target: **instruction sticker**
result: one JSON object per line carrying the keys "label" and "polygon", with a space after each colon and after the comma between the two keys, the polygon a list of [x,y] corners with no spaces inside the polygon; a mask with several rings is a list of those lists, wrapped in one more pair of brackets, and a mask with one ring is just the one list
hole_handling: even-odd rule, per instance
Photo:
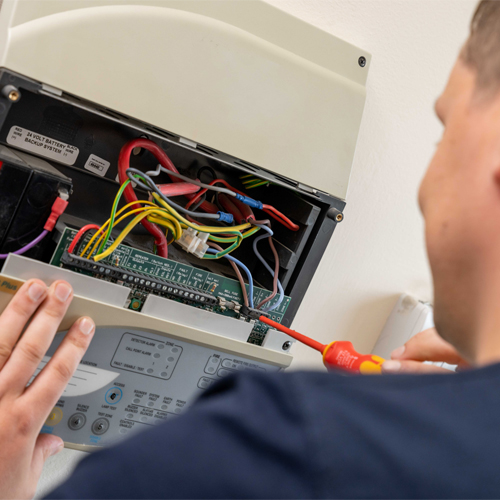
{"label": "instruction sticker", "polygon": [[85,164],[84,168],[100,176],[105,176],[106,173],[111,163],[93,154],[91,154]]}
{"label": "instruction sticker", "polygon": [[25,129],[17,126],[12,126],[7,137],[7,143],[20,149],[34,153],[70,166],[76,162],[79,152],[78,148],[37,133]]}

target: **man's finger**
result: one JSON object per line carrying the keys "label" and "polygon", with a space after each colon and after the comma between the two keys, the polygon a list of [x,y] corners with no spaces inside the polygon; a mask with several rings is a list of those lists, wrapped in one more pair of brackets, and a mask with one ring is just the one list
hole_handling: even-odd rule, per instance
{"label": "man's finger", "polygon": [[403,373],[426,374],[431,374],[442,373],[453,374],[454,372],[441,367],[417,361],[407,360],[395,361],[397,360],[390,360],[382,363],[382,374],[399,374]]}
{"label": "man's finger", "polygon": [[35,379],[31,385],[27,388],[22,398],[26,398],[28,406],[40,409],[41,420],[44,421],[51,410],[61,396],[72,375],[73,375],[89,345],[95,330],[95,325],[91,318],[83,317],[78,320],[70,329],[54,354],[51,359]]}
{"label": "man's finger", "polygon": [[47,294],[47,286],[40,280],[29,280],[21,287],[0,316],[0,371],[10,356],[14,347],[26,324],[45,298]]}
{"label": "man's finger", "polygon": [[39,434],[35,444],[35,448],[33,452],[32,467],[33,479],[37,482],[41,474],[44,463],[50,457],[62,451],[64,444],[63,440],[57,436],[49,434]]}
{"label": "man's finger", "polygon": [[413,337],[403,346],[392,352],[391,359],[404,360],[427,361],[439,361],[454,365],[464,362],[459,354],[452,345],[442,339],[434,328],[419,333]]}
{"label": "man's finger", "polygon": [[14,349],[2,372],[2,378],[14,392],[22,393],[50,345],[71,301],[72,295],[72,290],[70,285],[63,281],[55,281],[49,289],[47,297],[37,310],[30,324]]}

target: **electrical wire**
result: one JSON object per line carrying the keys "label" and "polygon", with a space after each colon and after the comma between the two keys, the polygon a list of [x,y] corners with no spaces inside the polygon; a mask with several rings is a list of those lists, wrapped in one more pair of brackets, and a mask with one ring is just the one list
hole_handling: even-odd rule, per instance
{"label": "electrical wire", "polygon": [[273,280],[273,289],[271,294],[266,298],[259,303],[256,308],[261,309],[263,305],[264,305],[270,301],[276,296],[278,289],[278,285],[279,269],[280,265],[279,256],[275,247],[272,236],[273,236],[273,232],[270,228],[270,220],[251,220],[251,223],[258,227],[263,229],[269,233],[268,239],[270,247],[274,257],[275,265]]}
{"label": "electrical wire", "polygon": [[[262,210],[283,225],[289,229],[293,231],[297,231],[300,227],[294,223],[287,217],[281,212],[271,205],[263,204]],[[244,193],[231,186],[228,182],[223,179],[216,179],[210,183],[210,185],[218,183],[221,183],[234,192],[243,196],[247,196]],[[186,208],[190,208],[190,206],[198,200],[202,195],[206,193],[206,189],[201,189],[197,194],[193,195],[189,202],[186,204]]]}
{"label": "electrical wire", "polygon": [[[130,180],[136,183],[140,187],[148,191],[153,191],[167,203],[177,210],[193,217],[203,218],[215,220],[220,220],[220,214],[205,213],[193,212],[189,211],[172,201],[164,195],[149,176],[138,170],[133,168],[128,168],[126,173]],[[147,182],[147,185],[137,178],[138,175]]]}
{"label": "electrical wire", "polygon": [[112,229],[114,225],[114,221],[119,201],[126,187],[131,183],[129,179],[123,183],[120,187],[119,191],[118,191],[113,204],[111,213],[109,226],[104,238],[99,248],[99,252],[102,252],[111,234]]}
{"label": "electrical wire", "polygon": [[[104,237],[102,234],[106,229],[111,220],[109,218],[101,227],[98,232],[94,234],[83,250],[80,254],[81,257],[84,257],[87,251],[98,236],[100,234]],[[120,215],[122,213],[127,209],[135,205],[139,207],[134,211],[140,211],[145,209],[147,207],[141,207],[137,203],[136,201],[132,201],[120,209],[115,215],[115,217]],[[144,200],[138,200],[138,202],[148,206],[157,207],[154,203]],[[90,257],[102,240],[100,238],[93,248],[91,252],[86,258],[90,258]],[[124,217],[115,222],[115,225],[119,223]]]}
{"label": "electrical wire", "polygon": [[29,243],[23,247],[15,251],[4,254],[0,254],[0,259],[6,259],[10,253],[18,255],[22,255],[23,254],[35,246],[45,238],[49,232],[48,230],[43,230],[41,234]]}
{"label": "electrical wire", "polygon": [[218,259],[235,250],[241,243],[243,239],[242,230],[250,228],[252,226],[248,223],[235,226],[230,227],[232,228],[220,227],[213,227],[194,224],[179,214],[162,199],[157,193],[153,193],[153,198],[161,205],[172,215],[187,226],[204,233],[233,234],[236,236],[236,241],[229,247],[222,252],[220,252],[213,256],[211,255],[205,255],[203,259]]}
{"label": "electrical wire", "polygon": [[68,252],[71,254],[74,253],[76,247],[79,241],[82,239],[86,232],[90,231],[90,230],[94,229],[98,231],[100,230],[100,226],[93,224],[89,224],[84,226],[77,232],[68,248]]}
{"label": "electrical wire", "polygon": [[179,173],[171,171],[165,168],[159,163],[156,170],[146,172],[146,175],[151,176],[158,176],[161,170],[167,173],[171,176],[175,177],[184,181],[205,189],[223,193],[227,194],[233,197],[236,197],[236,193],[230,189],[217,187],[209,184],[202,183],[202,182],[183,175]]}
{"label": "electrical wire", "polygon": [[[236,263],[232,259],[228,259],[231,266],[232,266],[240,284],[244,304],[247,308],[249,305],[249,301],[245,283],[242,275]],[[206,242],[210,247],[214,248],[219,251],[223,251],[223,248],[215,243],[211,242]]]}
{"label": "electrical wire", "polygon": [[[257,257],[274,278],[278,275],[269,265],[259,252],[257,247],[257,243],[263,239],[271,237],[273,233],[271,229],[264,225],[256,225],[262,229],[263,229],[269,233],[269,235],[263,235],[258,237],[254,239],[253,244],[253,250]],[[277,282],[277,286],[280,294],[278,301],[272,306],[266,309],[262,309],[266,312],[269,312],[277,308],[282,302],[284,298],[284,291],[280,282],[278,278]]]}
{"label": "electrical wire", "polygon": [[[254,308],[253,295],[253,278],[251,273],[249,269],[240,261],[229,255],[225,255],[226,258],[239,266],[244,270],[247,275],[247,277],[249,284],[249,290],[248,295],[250,307],[253,309]],[[212,253],[217,253],[217,250],[210,248],[206,251]]]}
{"label": "electrical wire", "polygon": [[[134,148],[139,147],[146,149],[153,154],[160,163],[170,166],[172,170],[176,171],[175,167],[164,151],[154,142],[143,138],[137,138],[126,143],[120,150],[118,161],[118,171],[119,181],[122,185],[127,179],[126,171],[130,166],[130,158]],[[148,232],[154,236],[156,248],[159,255],[166,258],[168,257],[168,246],[166,236],[159,227],[146,220],[142,220],[141,223]],[[132,185],[129,184],[124,191],[124,196],[128,203],[138,200],[137,196]],[[138,208],[141,206],[137,204],[132,208]]]}
{"label": "electrical wire", "polygon": [[118,246],[134,227],[145,218],[151,215],[158,215],[160,223],[165,225],[167,221],[163,221],[162,217],[165,215],[164,211],[159,208],[152,208],[150,209],[143,209],[142,213],[138,214],[125,228],[116,239],[111,246],[107,248],[104,252],[98,254],[93,258],[97,262],[108,256],[114,252]]}

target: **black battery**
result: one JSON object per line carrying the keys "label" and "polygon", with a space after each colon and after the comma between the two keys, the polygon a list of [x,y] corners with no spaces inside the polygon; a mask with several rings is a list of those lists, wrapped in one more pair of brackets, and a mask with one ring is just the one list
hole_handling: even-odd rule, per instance
{"label": "black battery", "polygon": [[[72,189],[72,181],[47,162],[31,155],[12,150],[4,146],[0,146],[0,253],[4,254],[18,250],[28,244],[40,235],[51,212],[51,207],[58,196],[70,196]],[[25,256],[48,262],[53,245],[50,238],[46,237],[39,244],[27,251]]]}

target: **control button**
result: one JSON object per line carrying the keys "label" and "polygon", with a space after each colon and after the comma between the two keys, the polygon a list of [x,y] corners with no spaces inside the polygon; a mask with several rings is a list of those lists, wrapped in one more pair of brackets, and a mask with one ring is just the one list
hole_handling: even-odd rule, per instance
{"label": "control button", "polygon": [[153,401],[149,401],[148,404],[149,407],[153,407],[154,406],[154,402]]}
{"label": "control button", "polygon": [[135,398],[133,401],[134,404],[140,404],[141,400],[139,398]]}
{"label": "control button", "polygon": [[165,411],[166,410],[168,409],[168,405],[164,405],[166,404],[162,405],[161,404],[161,409]]}
{"label": "control button", "polygon": [[114,405],[112,404],[116,404],[121,400],[123,393],[121,389],[117,387],[113,387],[107,391],[105,395],[105,401],[109,404]]}
{"label": "control button", "polygon": [[171,350],[172,353],[176,353],[180,350],[176,347],[172,347]]}
{"label": "control button", "polygon": [[162,350],[160,349],[164,349],[165,345],[163,344],[157,344],[157,349]]}
{"label": "control button", "polygon": [[159,375],[161,375],[161,377],[165,378],[169,375],[168,374],[167,372],[163,372]]}
{"label": "control button", "polygon": [[144,416],[140,418],[141,422],[147,422],[148,420],[148,418]]}
{"label": "control button", "polygon": [[121,428],[119,431],[120,434],[126,434],[128,431],[129,430],[125,428]]}
{"label": "control button", "polygon": [[236,368],[236,367],[230,359],[224,359],[222,362],[222,366],[225,368]]}
{"label": "control button", "polygon": [[130,413],[131,414],[127,414],[127,418],[129,419],[133,419],[134,415]]}
{"label": "control button", "polygon": [[157,359],[160,358],[161,354],[160,356],[160,353],[155,353],[154,352],[153,357]]}
{"label": "control button", "polygon": [[222,368],[218,370],[218,375],[222,377],[225,376],[230,375],[234,371]]}
{"label": "control button", "polygon": [[104,418],[99,418],[93,422],[92,426],[92,430],[93,434],[97,435],[101,435],[105,433],[109,428],[110,423],[108,419]]}
{"label": "control button", "polygon": [[215,355],[212,355],[208,360],[206,365],[205,368],[205,372],[210,374],[214,374],[216,372],[220,362],[220,357]]}
{"label": "control button", "polygon": [[85,424],[86,422],[86,418],[84,414],[80,413],[75,413],[70,417],[68,421],[68,425],[71,430],[78,430],[82,428]]}
{"label": "control button", "polygon": [[174,412],[177,414],[180,414],[182,411],[182,409],[180,408],[175,408]]}
{"label": "control button", "polygon": [[198,388],[202,389],[206,389],[212,385],[214,381],[214,380],[211,379],[206,377],[201,377],[198,383]]}
{"label": "control button", "polygon": [[166,361],[171,362],[175,361],[175,358],[171,356],[166,359],[168,360]]}
{"label": "control button", "polygon": [[62,419],[63,415],[63,411],[58,407],[54,407],[51,412],[47,418],[45,422],[45,425],[52,426],[54,426],[58,424]]}

